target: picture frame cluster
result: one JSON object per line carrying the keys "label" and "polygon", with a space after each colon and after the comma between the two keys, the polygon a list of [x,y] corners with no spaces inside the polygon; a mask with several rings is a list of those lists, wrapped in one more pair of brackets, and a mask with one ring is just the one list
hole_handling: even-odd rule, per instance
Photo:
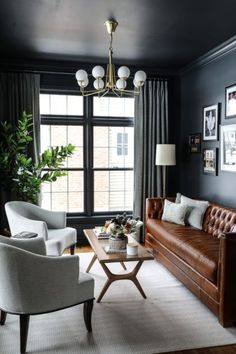
{"label": "picture frame cluster", "polygon": [[[236,172],[236,124],[230,124],[220,125],[221,103],[217,103],[215,104],[203,107],[202,130],[202,140],[201,137],[201,133],[190,134],[188,143],[189,145],[189,153],[201,153],[201,146],[203,140],[202,159],[203,173],[208,175],[217,176],[218,174],[218,163],[219,155],[218,151],[220,147],[220,166],[222,171]],[[236,84],[234,84],[225,88],[225,119],[236,118]],[[215,145],[219,142],[219,148]],[[212,146],[211,142],[214,142]]]}

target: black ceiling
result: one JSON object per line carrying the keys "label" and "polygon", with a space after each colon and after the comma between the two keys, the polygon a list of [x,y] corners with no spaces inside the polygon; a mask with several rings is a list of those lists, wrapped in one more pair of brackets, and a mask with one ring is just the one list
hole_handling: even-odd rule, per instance
{"label": "black ceiling", "polygon": [[158,68],[179,69],[236,34],[236,0],[118,0],[1,0],[0,13],[1,31],[0,29],[1,58],[46,59],[73,61],[107,63],[109,38],[103,25],[104,21],[110,18],[114,18],[120,23],[114,36],[114,62],[130,65],[148,66]]}

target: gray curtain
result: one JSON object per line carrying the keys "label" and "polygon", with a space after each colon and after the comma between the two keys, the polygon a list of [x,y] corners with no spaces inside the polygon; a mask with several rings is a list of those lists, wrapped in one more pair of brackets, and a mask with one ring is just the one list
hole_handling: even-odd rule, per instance
{"label": "gray curtain", "polygon": [[[147,197],[151,197],[160,196],[162,193],[162,170],[155,165],[155,154],[156,144],[163,143],[168,143],[168,80],[156,79],[151,80],[147,80],[141,94],[135,98],[135,113],[134,136],[134,213],[135,217],[139,216],[141,220],[145,220],[145,201]],[[141,241],[143,241],[143,235],[141,235]]]}
{"label": "gray curtain", "polygon": [[[37,160],[39,154],[40,144],[40,124],[39,105],[40,83],[40,74],[26,73],[8,72],[10,73],[0,73],[0,121],[7,121],[14,125],[17,124],[18,119],[24,110],[27,114],[32,114],[33,120],[33,143],[31,144],[29,153],[34,160]],[[7,200],[11,200],[14,196],[5,192],[1,188],[0,209],[0,229],[6,226],[6,219],[4,209],[4,205]]]}

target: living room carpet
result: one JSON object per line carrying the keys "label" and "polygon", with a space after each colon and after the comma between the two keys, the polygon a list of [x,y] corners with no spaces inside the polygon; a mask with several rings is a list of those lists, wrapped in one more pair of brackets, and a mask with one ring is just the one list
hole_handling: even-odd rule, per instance
{"label": "living room carpet", "polygon": [[[95,301],[92,321],[93,333],[87,333],[83,320],[83,306],[78,306],[53,313],[31,317],[28,338],[27,352],[38,354],[42,353],[49,354],[132,354],[150,354],[178,350],[230,344],[236,343],[236,328],[223,328],[218,322],[217,318],[187,289],[159,263],[155,261],[145,261],[137,276],[147,296],[146,300],[142,298],[137,289],[132,282],[126,280],[118,281],[112,284],[99,305]],[[0,354],[15,354],[19,352],[19,325],[17,316],[8,315],[6,324],[0,328]],[[97,260],[89,273],[95,277],[95,295],[97,298],[107,278]],[[82,253],[80,257],[80,267],[84,271],[92,256],[92,253]],[[117,263],[109,266],[112,271],[123,272],[121,265]],[[133,269],[133,263],[126,263],[128,269]]]}

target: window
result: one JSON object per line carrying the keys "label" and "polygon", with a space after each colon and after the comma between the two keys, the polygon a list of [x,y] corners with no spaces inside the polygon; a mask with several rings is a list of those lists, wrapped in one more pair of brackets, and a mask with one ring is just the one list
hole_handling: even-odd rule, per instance
{"label": "window", "polygon": [[76,146],[74,154],[66,162],[64,167],[67,172],[67,176],[58,178],[56,182],[49,184],[44,184],[42,188],[42,207],[54,210],[64,209],[71,213],[82,213],[86,215],[91,215],[101,213],[110,213],[122,211],[131,211],[133,207],[133,151],[134,143],[133,132],[134,98],[126,98],[106,97],[102,98],[94,97],[82,97],[77,95],[67,94],[41,93],[40,98],[41,128],[41,152],[50,146],[63,145],[70,143]]}
{"label": "window", "polygon": [[83,115],[83,99],[81,96],[73,95],[51,94],[40,94],[40,114],[43,115],[55,115],[59,116],[64,115],[72,116]]}
{"label": "window", "polygon": [[132,98],[128,98],[106,97],[94,97],[93,100],[93,114],[94,116],[111,117],[123,117],[121,118],[129,117],[133,118],[134,116],[134,99]]}
{"label": "window", "polygon": [[[128,210],[132,210],[133,196],[133,127],[114,127],[104,126],[102,127],[94,127],[93,131],[94,141],[93,151],[94,161],[94,211],[103,211]],[[117,136],[129,136],[130,144],[129,154],[118,154],[117,141]]]}
{"label": "window", "polygon": [[117,133],[117,155],[128,155],[128,134],[126,133]]}

